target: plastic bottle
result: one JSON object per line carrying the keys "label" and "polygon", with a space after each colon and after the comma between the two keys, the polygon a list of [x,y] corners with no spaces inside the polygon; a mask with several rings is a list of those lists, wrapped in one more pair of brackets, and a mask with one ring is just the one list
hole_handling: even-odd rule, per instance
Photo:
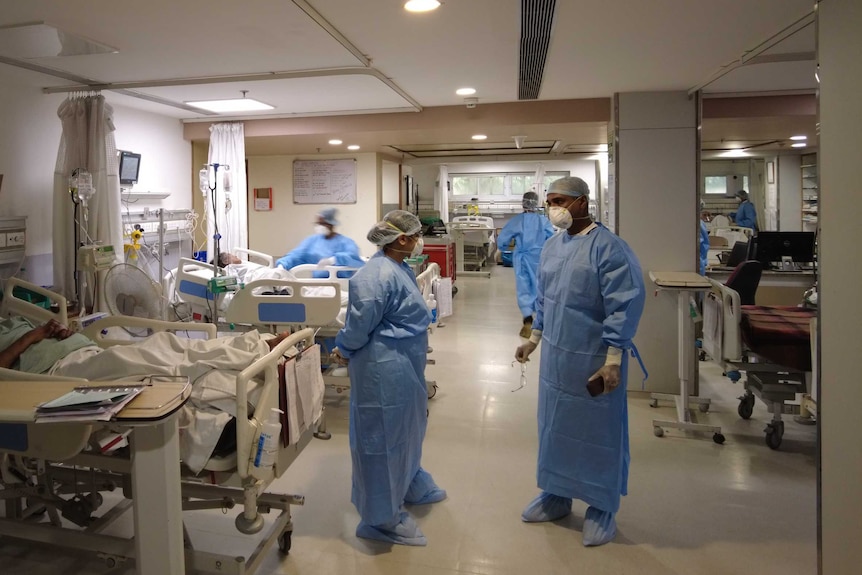
{"label": "plastic bottle", "polygon": [[280,409],[272,408],[269,416],[269,420],[264,424],[260,435],[254,461],[254,467],[265,469],[273,466],[276,460],[278,449],[278,444],[281,432],[281,425],[280,420],[283,413]]}

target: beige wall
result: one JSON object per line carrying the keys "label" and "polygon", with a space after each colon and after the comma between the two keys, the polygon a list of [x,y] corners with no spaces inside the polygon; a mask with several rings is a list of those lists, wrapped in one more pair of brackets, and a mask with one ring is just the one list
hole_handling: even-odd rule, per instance
{"label": "beige wall", "polygon": [[[362,255],[370,257],[377,249],[365,239],[368,230],[379,218],[379,208],[381,193],[380,161],[376,153],[346,155],[280,156],[253,156],[248,158],[249,218],[249,248],[279,257],[287,253],[313,232],[312,228],[318,212],[329,205],[316,205],[293,204],[293,160],[312,159],[316,160],[352,158],[357,159],[357,203],[334,205],[339,211],[340,226],[337,231],[353,239],[358,245]],[[254,211],[251,195],[254,188],[273,188],[273,208],[271,212]]]}

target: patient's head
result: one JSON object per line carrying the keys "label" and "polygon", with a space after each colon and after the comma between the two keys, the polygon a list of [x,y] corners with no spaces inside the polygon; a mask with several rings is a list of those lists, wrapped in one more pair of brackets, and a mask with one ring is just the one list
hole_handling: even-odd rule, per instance
{"label": "patient's head", "polygon": [[[239,264],[243,261],[237,256],[228,252],[221,252],[219,255],[219,260],[218,264],[220,267],[224,267],[230,264]],[[210,263],[211,264],[215,263],[212,260]]]}

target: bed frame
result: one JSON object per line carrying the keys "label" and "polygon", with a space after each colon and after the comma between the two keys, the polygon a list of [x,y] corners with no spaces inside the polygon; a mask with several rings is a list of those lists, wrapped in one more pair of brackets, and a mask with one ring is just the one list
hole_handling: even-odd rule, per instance
{"label": "bed frame", "polygon": [[[193,550],[187,537],[186,561],[189,571],[244,574],[253,573],[275,542],[284,554],[290,550],[292,529],[290,506],[304,504],[304,496],[266,492],[266,488],[287,469],[310,441],[315,427],[311,426],[296,442],[286,446],[280,441],[276,464],[270,468],[253,467],[253,457],[264,422],[248,412],[248,386],[252,379],[262,377],[264,382],[254,414],[269,414],[271,409],[279,407],[279,363],[292,350],[312,349],[314,332],[310,329],[302,329],[283,340],[273,350],[237,375],[237,450],[234,457],[211,458],[199,476],[184,469],[181,483],[183,510],[243,508],[235,520],[236,528],[247,535],[261,532],[265,526],[262,514],[275,510],[280,512],[248,559]],[[18,474],[34,474],[33,483],[22,486],[17,483],[0,491],[16,519],[26,520],[36,507],[47,507],[52,524],[24,524],[9,535],[95,551],[111,567],[133,556],[135,547],[125,539],[72,529],[65,536],[49,535],[61,527],[56,498],[41,499],[46,482],[59,482],[61,493],[91,492],[90,499],[80,505],[85,518],[101,504],[100,490],[123,486],[126,498],[102,516],[100,528],[130,507],[131,493],[127,490],[131,464],[129,457],[97,455],[84,452],[92,433],[111,424],[27,424],[28,444],[23,452],[0,443],[0,452],[5,470],[14,467]],[[21,280],[9,280],[0,310],[4,317],[19,315],[39,321],[65,318],[65,298]],[[93,323],[83,332],[101,346],[129,344],[106,336],[109,326],[145,327],[153,331],[201,331],[207,339],[216,336],[216,325],[156,321],[122,317],[109,317]],[[61,305],[62,314],[54,314],[23,300],[8,297],[16,285],[46,296]],[[71,380],[42,375],[32,376],[11,370],[0,370],[0,379],[31,380],[35,386],[41,381]],[[79,470],[77,474],[70,472],[70,465]]]}

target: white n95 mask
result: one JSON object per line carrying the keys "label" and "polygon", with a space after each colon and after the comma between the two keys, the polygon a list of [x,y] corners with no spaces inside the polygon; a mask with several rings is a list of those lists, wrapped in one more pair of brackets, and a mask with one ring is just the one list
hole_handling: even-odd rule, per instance
{"label": "white n95 mask", "polygon": [[329,231],[329,230],[326,226],[319,224],[318,224],[314,226],[314,233],[318,235],[328,235]]}
{"label": "white n95 mask", "polygon": [[411,253],[411,257],[416,257],[422,254],[424,249],[424,240],[421,236],[417,241]]}
{"label": "white n95 mask", "polygon": [[548,216],[550,221],[555,227],[566,230],[572,226],[573,222],[573,217],[567,208],[560,206],[554,206],[550,207]]}

